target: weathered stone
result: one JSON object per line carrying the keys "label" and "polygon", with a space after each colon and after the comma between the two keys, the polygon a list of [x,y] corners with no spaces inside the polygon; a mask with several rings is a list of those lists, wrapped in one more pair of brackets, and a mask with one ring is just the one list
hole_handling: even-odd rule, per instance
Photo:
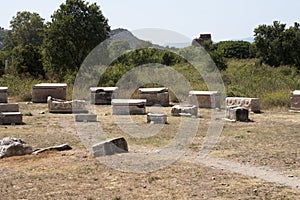
{"label": "weathered stone", "polygon": [[77,100],[67,101],[60,99],[56,99],[49,96],[47,101],[48,103],[48,108],[50,113],[84,113],[88,112],[86,108],[86,102],[83,100]]}
{"label": "weathered stone", "polygon": [[198,115],[198,107],[194,105],[176,105],[172,107],[171,111],[171,115],[174,116],[182,116],[197,117]]}
{"label": "weathered stone", "polygon": [[6,103],[0,103],[0,112],[19,112],[19,104],[17,103],[8,103],[10,104]]}
{"label": "weathered stone", "polygon": [[8,87],[0,87],[0,103],[7,103],[8,101]]}
{"label": "weathered stone", "polygon": [[166,124],[167,122],[167,116],[166,114],[162,114],[148,113],[147,116],[147,123],[162,124]]}
{"label": "weathered stone", "polygon": [[100,143],[93,145],[92,150],[93,148],[93,156],[96,157],[108,155],[111,155],[119,153],[124,153],[128,152],[128,145],[126,140],[122,137],[118,138],[116,138],[104,141]]}
{"label": "weathered stone", "polygon": [[168,88],[162,87],[160,88],[139,88],[139,98],[142,99],[146,99],[147,101],[146,105],[149,106],[156,105],[165,106],[169,106],[169,95]]}
{"label": "weathered stone", "polygon": [[77,114],[79,115],[75,115],[75,121],[78,122],[96,122],[97,120],[97,115],[95,114]]}
{"label": "weathered stone", "polygon": [[291,99],[291,110],[293,110],[300,111],[300,90],[295,90],[291,92],[290,101]]}
{"label": "weathered stone", "polygon": [[193,105],[198,105],[199,108],[220,108],[221,106],[220,93],[216,91],[190,91],[189,94],[189,103]]}
{"label": "weathered stone", "polygon": [[36,155],[43,152],[50,151],[63,151],[70,150],[73,148],[67,144],[63,144],[61,145],[53,146],[41,149],[38,149],[31,153],[35,155]]}
{"label": "weathered stone", "polygon": [[113,99],[112,102],[112,114],[115,115],[125,115],[134,114],[132,115],[139,114],[146,114],[146,100],[144,99]]}
{"label": "weathered stone", "polygon": [[260,111],[260,99],[258,98],[254,98],[236,97],[227,97],[226,100],[226,106],[234,106],[243,107],[255,113],[259,113]]}
{"label": "weathered stone", "polygon": [[0,141],[0,158],[24,155],[33,153],[32,152],[32,147],[20,139],[18,138],[10,137],[6,137],[1,140]]}
{"label": "weathered stone", "polygon": [[0,112],[0,124],[3,125],[10,125],[19,124],[19,125],[23,123],[22,120],[22,114],[19,112]]}
{"label": "weathered stone", "polygon": [[66,92],[67,84],[63,83],[41,83],[43,84],[38,84],[33,86],[32,91],[32,102],[37,103],[47,103],[47,100],[48,96],[59,99],[66,100]]}
{"label": "weathered stone", "polygon": [[243,107],[232,106],[228,106],[227,108],[226,106],[226,118],[230,120],[237,121],[245,122],[249,121],[249,113],[248,109],[247,109]]}
{"label": "weathered stone", "polygon": [[90,88],[91,96],[91,104],[96,105],[109,105],[111,104],[111,100],[114,99],[118,98],[118,87],[92,87]]}

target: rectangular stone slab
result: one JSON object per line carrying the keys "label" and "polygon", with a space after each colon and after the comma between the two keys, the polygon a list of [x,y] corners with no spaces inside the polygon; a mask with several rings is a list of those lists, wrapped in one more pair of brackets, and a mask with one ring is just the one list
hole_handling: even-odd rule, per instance
{"label": "rectangular stone slab", "polygon": [[59,99],[66,100],[66,94],[67,84],[65,83],[40,83],[42,84],[37,84],[33,86],[32,91],[32,102],[35,103],[46,103],[47,101],[48,96]]}
{"label": "rectangular stone slab", "polygon": [[227,97],[225,101],[226,101],[226,106],[234,106],[243,107],[255,113],[259,113],[260,111],[260,100],[259,98],[255,98],[239,97]]}
{"label": "rectangular stone slab", "polygon": [[97,120],[97,115],[95,114],[77,114],[79,115],[75,115],[75,121],[78,122],[96,122]]}
{"label": "rectangular stone slab", "polygon": [[0,87],[0,103],[7,103],[8,101],[8,87]]}
{"label": "rectangular stone slab", "polygon": [[295,90],[291,92],[290,100],[291,102],[291,109],[294,110],[300,110],[300,90]]}
{"label": "rectangular stone slab", "polygon": [[92,87],[90,88],[91,96],[91,104],[96,105],[109,105],[111,104],[111,100],[115,98],[118,98],[118,87]]}
{"label": "rectangular stone slab", "polygon": [[166,124],[167,122],[167,116],[168,115],[164,114],[148,113],[147,116],[147,123],[162,124]]}
{"label": "rectangular stone slab", "polygon": [[217,91],[190,91],[189,94],[189,103],[193,105],[198,105],[200,109],[201,108],[220,108],[221,106],[221,97],[219,92]]}
{"label": "rectangular stone slab", "polygon": [[126,140],[122,137],[118,138],[116,138],[104,141],[99,143],[92,146],[93,154],[94,157],[104,156],[107,155],[111,155],[119,153],[124,153],[128,152],[128,145]]}
{"label": "rectangular stone slab", "polygon": [[182,116],[197,117],[198,115],[198,107],[194,105],[176,105],[172,107],[171,111],[171,115],[174,116]]}
{"label": "rectangular stone slab", "polygon": [[0,103],[0,112],[19,112],[19,104],[17,103],[9,103],[11,104],[5,103]]}
{"label": "rectangular stone slab", "polygon": [[22,114],[19,112],[1,112],[0,115],[0,123],[1,125],[22,124]]}
{"label": "rectangular stone slab", "polygon": [[117,115],[142,114],[146,114],[146,100],[144,99],[113,99],[112,102],[112,114]]}
{"label": "rectangular stone slab", "polygon": [[237,121],[248,122],[249,120],[249,113],[248,109],[247,109],[243,107],[232,106],[228,106],[227,108],[226,106],[226,118],[230,120]]}
{"label": "rectangular stone slab", "polygon": [[169,95],[168,88],[162,87],[160,88],[139,88],[139,98],[142,99],[146,99],[147,101],[147,106],[157,105],[164,106],[169,106]]}

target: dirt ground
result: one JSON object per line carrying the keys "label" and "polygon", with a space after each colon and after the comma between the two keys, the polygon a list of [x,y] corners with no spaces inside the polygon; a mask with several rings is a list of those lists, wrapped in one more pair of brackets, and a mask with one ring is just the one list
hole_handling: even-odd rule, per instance
{"label": "dirt ground", "polygon": [[[32,116],[23,116],[24,125],[10,126],[0,126],[0,138],[7,136],[13,136],[21,138],[35,149],[67,143],[74,149],[61,152],[48,152],[37,155],[30,155],[6,158],[0,160],[0,199],[119,199],[300,199],[300,135],[299,127],[300,121],[300,113],[291,113],[283,109],[265,110],[260,114],[250,114],[251,122],[224,122],[224,126],[217,143],[212,149],[206,158],[200,158],[198,154],[202,147],[208,129],[215,119],[211,118],[211,109],[199,109],[199,119],[185,118],[191,121],[191,126],[196,122],[200,122],[194,138],[191,127],[185,126],[184,134],[188,137],[179,137],[184,144],[191,137],[191,144],[182,147],[187,151],[176,160],[177,150],[167,155],[170,163],[159,166],[164,162],[164,158],[158,156],[146,157],[169,144],[177,135],[182,118],[170,116],[171,107],[161,108],[168,116],[168,124],[164,126],[146,124],[146,116],[132,116],[132,121],[141,128],[137,130],[153,128],[158,133],[151,135],[131,135],[123,132],[135,133],[130,123],[112,115],[110,106],[95,106],[95,111],[98,116],[98,123],[83,123],[78,126],[74,121],[74,114],[48,114],[46,104],[33,104],[19,103],[21,112],[26,115],[31,112]],[[109,138],[124,136],[128,142],[130,153],[103,157],[98,159],[93,158],[89,152],[91,145],[102,139]],[[145,159],[129,159],[131,155],[143,154]],[[147,159],[160,167],[145,165]],[[137,165],[138,172],[130,171],[131,167]],[[100,129],[104,134],[97,134]],[[46,110],[45,114],[39,113]]]}

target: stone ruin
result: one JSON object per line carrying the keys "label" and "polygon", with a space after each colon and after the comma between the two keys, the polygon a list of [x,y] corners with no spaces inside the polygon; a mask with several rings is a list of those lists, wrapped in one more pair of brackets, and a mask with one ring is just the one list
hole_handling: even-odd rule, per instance
{"label": "stone ruin", "polygon": [[82,100],[76,100],[68,101],[60,99],[52,98],[54,97],[49,96],[47,100],[49,112],[52,113],[86,113],[88,112],[86,108],[86,101]]}
{"label": "stone ruin", "polygon": [[58,99],[66,100],[66,92],[67,84],[65,83],[40,83],[42,84],[37,84],[33,86],[32,91],[32,102],[35,103],[47,103],[48,97],[49,96]]}
{"label": "stone ruin", "polygon": [[174,116],[181,116],[194,117],[198,117],[198,107],[194,105],[176,105],[172,107],[171,111],[171,115]]}
{"label": "stone ruin", "polygon": [[111,100],[114,99],[118,98],[118,87],[92,87],[90,88],[91,96],[91,104],[96,105],[109,105],[111,104]]}
{"label": "stone ruin", "polygon": [[147,115],[147,123],[160,124],[167,124],[167,115],[165,114],[149,113]]}
{"label": "stone ruin", "polygon": [[33,152],[32,149],[32,147],[25,142],[19,138],[10,137],[6,137],[1,140],[0,141],[0,158],[15,156],[19,156],[23,155],[30,154]]}
{"label": "stone ruin", "polygon": [[255,113],[260,113],[260,99],[258,98],[254,98],[236,97],[227,97],[226,100],[226,106],[234,106],[243,107]]}
{"label": "stone ruin", "polygon": [[3,125],[13,125],[17,124],[19,125],[23,124],[22,118],[23,120],[22,114],[23,113],[19,112],[19,105],[16,103],[0,103],[0,124]]}
{"label": "stone ruin", "polygon": [[220,108],[221,106],[221,96],[219,92],[215,91],[190,91],[189,94],[189,103],[192,105],[198,105],[199,108]]}
{"label": "stone ruin", "polygon": [[128,151],[128,146],[127,142],[123,137],[119,137],[119,138],[110,139],[99,143],[92,146],[93,154],[93,156],[96,157],[108,155],[111,155],[119,153],[127,153]]}
{"label": "stone ruin", "polygon": [[0,103],[7,103],[8,101],[8,87],[0,87]]}
{"label": "stone ruin", "polygon": [[195,47],[203,46],[205,41],[211,41],[212,39],[211,34],[200,34],[199,38],[197,38],[193,39],[192,44],[192,46],[197,46]]}
{"label": "stone ruin", "polygon": [[149,106],[157,105],[164,106],[169,106],[169,95],[168,88],[162,87],[158,88],[139,88],[139,98],[142,99],[146,99],[147,101],[146,105]]}
{"label": "stone ruin", "polygon": [[291,110],[294,111],[300,111],[300,90],[296,90],[292,91],[290,96],[291,106]]}
{"label": "stone ruin", "polygon": [[247,109],[243,107],[233,106],[229,106],[227,107],[226,108],[226,119],[230,120],[235,121],[247,122],[250,121],[249,118],[249,113],[248,109]]}
{"label": "stone ruin", "polygon": [[146,114],[146,99],[113,99],[112,102],[112,114],[115,115],[142,115]]}

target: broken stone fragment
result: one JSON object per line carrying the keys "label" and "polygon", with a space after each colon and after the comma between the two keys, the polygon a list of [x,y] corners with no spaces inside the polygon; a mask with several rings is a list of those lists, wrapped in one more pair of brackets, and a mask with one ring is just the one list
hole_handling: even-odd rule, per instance
{"label": "broken stone fragment", "polygon": [[23,141],[19,138],[10,137],[6,137],[1,140],[0,141],[0,158],[24,155],[33,153],[32,152],[32,147]]}

